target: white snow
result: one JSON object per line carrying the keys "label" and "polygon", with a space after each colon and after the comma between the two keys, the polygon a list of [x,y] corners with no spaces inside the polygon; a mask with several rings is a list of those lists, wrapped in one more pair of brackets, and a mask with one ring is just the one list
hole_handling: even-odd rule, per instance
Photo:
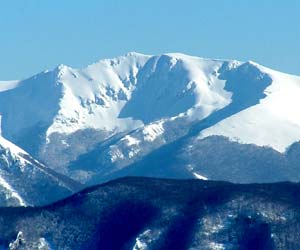
{"label": "white snow", "polygon": [[71,133],[79,129],[89,128],[102,129],[109,131],[117,130],[118,131],[124,131],[142,126],[143,122],[135,121],[130,118],[126,119],[119,119],[118,116],[120,111],[125,104],[127,99],[131,97],[131,91],[135,88],[136,78],[138,71],[145,63],[149,56],[132,53],[125,56],[109,60],[102,60],[97,63],[91,65],[84,69],[75,69],[65,66],[58,66],[58,80],[63,86],[63,96],[60,101],[60,108],[58,114],[55,116],[53,124],[48,128],[47,133],[48,137],[52,133],[56,132],[63,133]]}
{"label": "white snow", "polygon": [[225,248],[224,244],[213,242],[212,241],[209,245],[210,249],[215,250],[225,250]]}
{"label": "white snow", "polygon": [[27,163],[29,163],[28,160],[24,159],[21,155],[28,155],[28,153],[14,144],[2,137],[0,133],[0,147],[1,147],[9,151],[16,159],[20,161],[21,165],[22,166],[23,166]]}
{"label": "white snow", "polygon": [[122,141],[126,141],[127,146],[139,145],[140,141],[137,139],[129,135],[127,135],[120,140]]}
{"label": "white snow", "polygon": [[148,246],[152,244],[150,243],[158,239],[161,233],[161,232],[157,230],[152,230],[148,229],[146,230],[137,236],[136,241],[135,245],[134,245],[132,250],[145,250],[149,249]]}
{"label": "white snow", "polygon": [[19,231],[17,235],[17,237],[15,241],[14,241],[9,244],[9,250],[15,250],[19,249],[21,244],[24,243],[25,243],[25,239],[22,231]]}
{"label": "white snow", "polygon": [[[30,163],[25,159],[19,154],[26,154],[27,156],[27,152],[26,152],[20,148],[4,138],[0,135],[0,147],[4,149],[16,159],[20,163],[19,166],[21,171],[23,171],[27,163]],[[6,198],[7,199],[12,198],[10,197],[17,199],[19,203],[20,206],[27,206],[27,204],[14,188],[10,185],[11,184],[0,175],[0,186],[6,190],[5,194]]]}
{"label": "white snow", "polygon": [[10,150],[12,153],[16,155],[21,153],[23,154],[27,154],[27,152],[17,146],[4,138],[1,135],[0,138],[0,146],[1,146]]}
{"label": "white snow", "polygon": [[0,92],[8,91],[8,90],[16,88],[20,83],[20,81],[16,81],[18,80],[14,81],[0,81]]}
{"label": "white snow", "polygon": [[[166,54],[158,56],[150,56],[131,52],[124,56],[102,60],[83,69],[75,69],[64,65],[60,65],[52,71],[45,71],[29,79],[21,81],[0,82],[0,111],[4,121],[2,127],[4,134],[15,135],[29,128],[33,128],[39,124],[45,124],[47,128],[45,141],[49,141],[50,134],[61,133],[69,134],[81,129],[91,128],[104,130],[114,133],[128,131],[144,126],[145,120],[137,114],[149,115],[150,120],[146,121],[146,125],[164,118],[169,119],[179,116],[186,115],[193,120],[204,118],[214,111],[226,106],[230,101],[230,93],[224,90],[224,81],[218,79],[216,72],[224,61],[199,58],[180,54]],[[153,140],[164,131],[160,124],[144,127],[147,140]],[[127,113],[122,110],[127,104],[131,107]],[[152,75],[156,79],[153,86]],[[130,114],[131,108],[136,112]],[[15,105],[6,105],[11,102]],[[136,79],[139,73],[140,78]]]}
{"label": "white snow", "polygon": [[48,243],[45,238],[40,238],[38,244],[38,250],[49,250],[51,249]]}
{"label": "white snow", "polygon": [[[134,116],[136,115],[119,118],[119,115],[125,105],[132,99],[134,104],[134,109],[142,113],[157,113],[158,117],[162,117],[166,113],[170,113],[166,116],[181,115],[181,111],[182,101],[189,104],[182,104],[187,108],[182,111],[193,119],[200,119],[209,115],[210,113],[223,107],[230,102],[230,94],[224,90],[224,81],[218,79],[216,75],[211,75],[222,65],[222,61],[205,59],[178,54],[168,54],[157,57],[156,61],[163,60],[166,56],[170,62],[169,69],[170,71],[176,62],[180,62],[180,67],[175,73],[180,77],[187,77],[190,81],[182,85],[176,85],[172,81],[166,82],[164,76],[157,80],[157,85],[149,90],[146,84],[137,81],[137,75],[144,65],[148,63],[153,57],[135,53],[129,53],[128,55],[109,60],[102,60],[84,69],[73,69],[64,65],[57,68],[58,83],[62,85],[63,95],[59,102],[59,109],[47,131],[47,136],[55,132],[64,133],[71,133],[79,129],[90,128],[100,129],[117,132],[131,130],[144,126],[144,120]],[[153,140],[163,131],[154,131],[154,126],[145,129],[145,134],[149,133],[148,139]],[[161,104],[155,98],[159,95],[158,88],[162,90]],[[136,88],[143,92],[138,96],[131,96]],[[174,107],[172,99],[167,97],[170,96],[180,101]],[[144,74],[152,74],[155,69],[151,69],[145,70]],[[133,101],[142,97],[142,103]],[[157,118],[153,117],[152,122]],[[157,129],[161,129],[159,124]],[[165,73],[169,74],[167,70]]]}
{"label": "white snow", "polygon": [[204,180],[208,180],[208,178],[199,174],[194,172],[193,174],[197,179]]}
{"label": "white snow", "polygon": [[282,153],[292,144],[300,140],[300,77],[288,75],[271,70],[264,67],[258,66],[261,71],[268,73],[271,77],[273,82],[265,91],[267,97],[261,100],[259,104],[255,105],[221,121],[217,124],[201,132],[198,139],[201,139],[211,135],[221,135],[229,138],[233,141],[237,141],[240,143],[251,144],[255,144],[259,146],[268,146]]}
{"label": "white snow", "polygon": [[146,250],[147,248],[147,244],[143,242],[138,238],[136,240],[135,246],[134,244],[133,250]]}
{"label": "white snow", "polygon": [[164,130],[163,125],[164,122],[163,121],[159,121],[161,122],[153,123],[144,127],[143,131],[144,139],[151,142],[155,140],[158,137],[163,134]]}
{"label": "white snow", "polygon": [[121,150],[117,148],[117,147],[113,145],[114,146],[110,146],[110,159],[112,163],[118,160],[122,159],[126,158],[125,157]]}
{"label": "white snow", "polygon": [[[128,132],[141,127],[146,141],[152,142],[165,132],[163,125],[165,121],[171,121],[179,117],[186,117],[190,122],[203,119],[229,105],[232,101],[232,93],[226,90],[226,79],[219,79],[219,70],[224,63],[228,63],[228,69],[236,69],[244,63],[236,61],[207,59],[174,53],[152,56],[131,52],[126,55],[111,59],[102,60],[83,69],[76,69],[63,65],[59,66],[51,71],[45,71],[27,80],[0,82],[0,113],[3,121],[2,132],[12,137],[27,129],[31,129],[40,124],[45,124],[46,141],[49,142],[50,134],[59,133],[69,134],[81,129],[92,128],[107,131],[112,135],[121,132]],[[269,75],[274,82],[264,91],[267,96],[256,105],[250,107],[228,117],[201,132],[198,139],[213,135],[221,135],[242,143],[253,143],[260,146],[269,146],[280,152],[284,152],[293,143],[300,140],[300,78],[298,77],[277,72],[252,62],[248,62],[260,71]],[[139,143],[130,138],[128,143],[133,145]],[[240,89],[244,88],[241,82]],[[116,152],[115,157],[120,153]]]}
{"label": "white snow", "polygon": [[136,149],[130,150],[130,152],[128,154],[128,158],[132,158],[136,156],[141,150],[142,149],[138,148]]}
{"label": "white snow", "polygon": [[20,195],[13,189],[7,181],[3,179],[1,175],[0,177],[0,184],[5,190],[6,188],[5,196],[6,194],[6,199],[14,198],[18,200],[20,206],[27,206],[26,202],[22,199]]}

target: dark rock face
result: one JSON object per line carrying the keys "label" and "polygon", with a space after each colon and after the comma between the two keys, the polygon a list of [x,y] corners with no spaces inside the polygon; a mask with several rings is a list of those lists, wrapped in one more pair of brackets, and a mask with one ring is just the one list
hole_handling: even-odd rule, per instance
{"label": "dark rock face", "polygon": [[249,184],[245,185],[220,182],[193,180],[174,180],[128,177],[90,188],[49,206],[32,208],[0,208],[0,249],[110,249],[132,249],[136,250],[153,249],[239,249],[243,250],[254,249],[272,250],[277,249],[300,249],[300,236],[299,232],[300,224],[300,184],[285,183],[269,184]]}

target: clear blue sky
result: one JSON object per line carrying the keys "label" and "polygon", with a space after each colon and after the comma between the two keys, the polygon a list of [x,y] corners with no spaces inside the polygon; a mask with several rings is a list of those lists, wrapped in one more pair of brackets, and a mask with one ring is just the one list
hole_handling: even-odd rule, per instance
{"label": "clear blue sky", "polygon": [[256,61],[264,65],[289,73],[300,74],[300,0],[155,0],[24,0],[0,0],[0,80],[25,78],[46,69],[50,69],[61,63],[76,67],[82,67],[103,58],[109,58],[132,51],[150,54],[157,54],[165,52],[180,52],[205,57],[250,60]]}

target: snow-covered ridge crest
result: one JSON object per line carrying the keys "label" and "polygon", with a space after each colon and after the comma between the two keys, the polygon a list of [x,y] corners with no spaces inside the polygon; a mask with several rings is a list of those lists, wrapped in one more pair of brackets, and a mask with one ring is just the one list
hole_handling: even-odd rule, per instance
{"label": "snow-covered ridge crest", "polygon": [[131,96],[131,94],[135,87],[137,74],[139,70],[145,63],[149,56],[140,55],[131,53],[127,56],[120,57],[109,60],[108,59],[102,60],[83,69],[75,69],[65,66],[59,66],[58,81],[63,87],[63,96],[60,100],[60,108],[58,114],[54,117],[54,121],[47,131],[47,136],[54,132],[63,133],[71,133],[79,129],[89,128],[102,129],[110,131],[117,129],[121,131],[141,126],[140,122],[129,119],[118,120],[118,115],[120,110]]}
{"label": "snow-covered ridge crest", "polygon": [[[245,63],[233,60],[219,60],[202,58],[176,53],[170,53],[154,56],[131,52],[124,56],[101,60],[82,69],[75,69],[65,65],[60,65],[51,71],[46,71],[24,81],[0,82],[0,111],[3,117],[3,133],[5,137],[14,142],[22,135],[26,134],[31,135],[33,131],[39,131],[39,138],[44,135],[44,140],[49,139],[54,134],[71,134],[79,130],[92,129],[104,131],[113,135],[122,132],[131,131],[161,120],[171,120],[177,117],[187,118],[192,122],[196,120],[210,119],[209,126],[200,132],[199,139],[212,135],[223,135],[233,140],[237,140],[242,143],[252,143],[262,146],[270,146],[281,152],[294,142],[300,139],[299,121],[299,77],[289,75],[274,71],[250,61]],[[276,136],[270,136],[270,130],[275,130]],[[267,77],[270,81],[266,84]],[[220,112],[221,116],[217,117]]]}
{"label": "snow-covered ridge crest", "polygon": [[[168,54],[157,56],[151,56],[133,53],[112,59],[104,59],[83,69],[75,69],[61,64],[52,71],[46,71],[26,80],[22,81],[14,88],[10,88],[0,94],[0,111],[3,115],[3,132],[10,140],[35,126],[42,126],[46,131],[47,137],[54,133],[64,133],[69,134],[81,129],[90,128],[112,131],[122,131],[131,130],[142,126],[147,121],[130,114],[132,105],[127,102],[133,102],[134,109],[138,109],[142,112],[155,108],[157,113],[151,117],[151,122],[162,117],[168,117],[183,113],[195,106],[200,107],[202,116],[227,104],[229,95],[222,90],[222,81],[218,81],[217,77],[209,76],[211,72],[218,69],[223,62],[193,57],[180,54]],[[152,103],[158,103],[152,99],[148,105],[146,101],[140,106],[140,101],[135,92],[142,91],[140,98],[145,98],[149,95],[155,96],[159,87],[164,91],[173,90],[170,99],[168,93],[160,93],[164,105],[170,107],[174,99],[179,99],[183,97],[183,101],[179,101],[174,108],[170,108],[160,111],[158,107],[152,107]],[[148,78],[155,78],[156,83],[150,94],[148,85],[152,80]],[[208,87],[209,80],[213,83],[214,79],[219,82]],[[13,107],[3,104],[14,101]],[[127,112],[122,112],[125,105],[131,108],[126,107]],[[137,101],[132,99],[134,93]],[[175,83],[173,78],[180,79]],[[13,118],[12,114],[20,114]]]}

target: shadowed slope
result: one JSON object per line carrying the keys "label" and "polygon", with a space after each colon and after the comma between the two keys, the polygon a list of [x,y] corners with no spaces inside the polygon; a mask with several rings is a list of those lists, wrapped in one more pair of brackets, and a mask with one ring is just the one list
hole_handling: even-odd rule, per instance
{"label": "shadowed slope", "polygon": [[300,227],[299,212],[300,185],[290,183],[235,185],[230,183],[193,180],[172,180],[128,177],[90,188],[52,205],[36,208],[0,208],[0,243],[1,247],[7,248],[9,243],[16,240],[20,245],[21,249],[39,249],[43,243],[49,249],[71,249],[157,249],[210,249],[218,247],[234,249],[249,249],[255,244],[258,249],[275,249],[286,250],[299,248],[300,239],[296,229]]}

